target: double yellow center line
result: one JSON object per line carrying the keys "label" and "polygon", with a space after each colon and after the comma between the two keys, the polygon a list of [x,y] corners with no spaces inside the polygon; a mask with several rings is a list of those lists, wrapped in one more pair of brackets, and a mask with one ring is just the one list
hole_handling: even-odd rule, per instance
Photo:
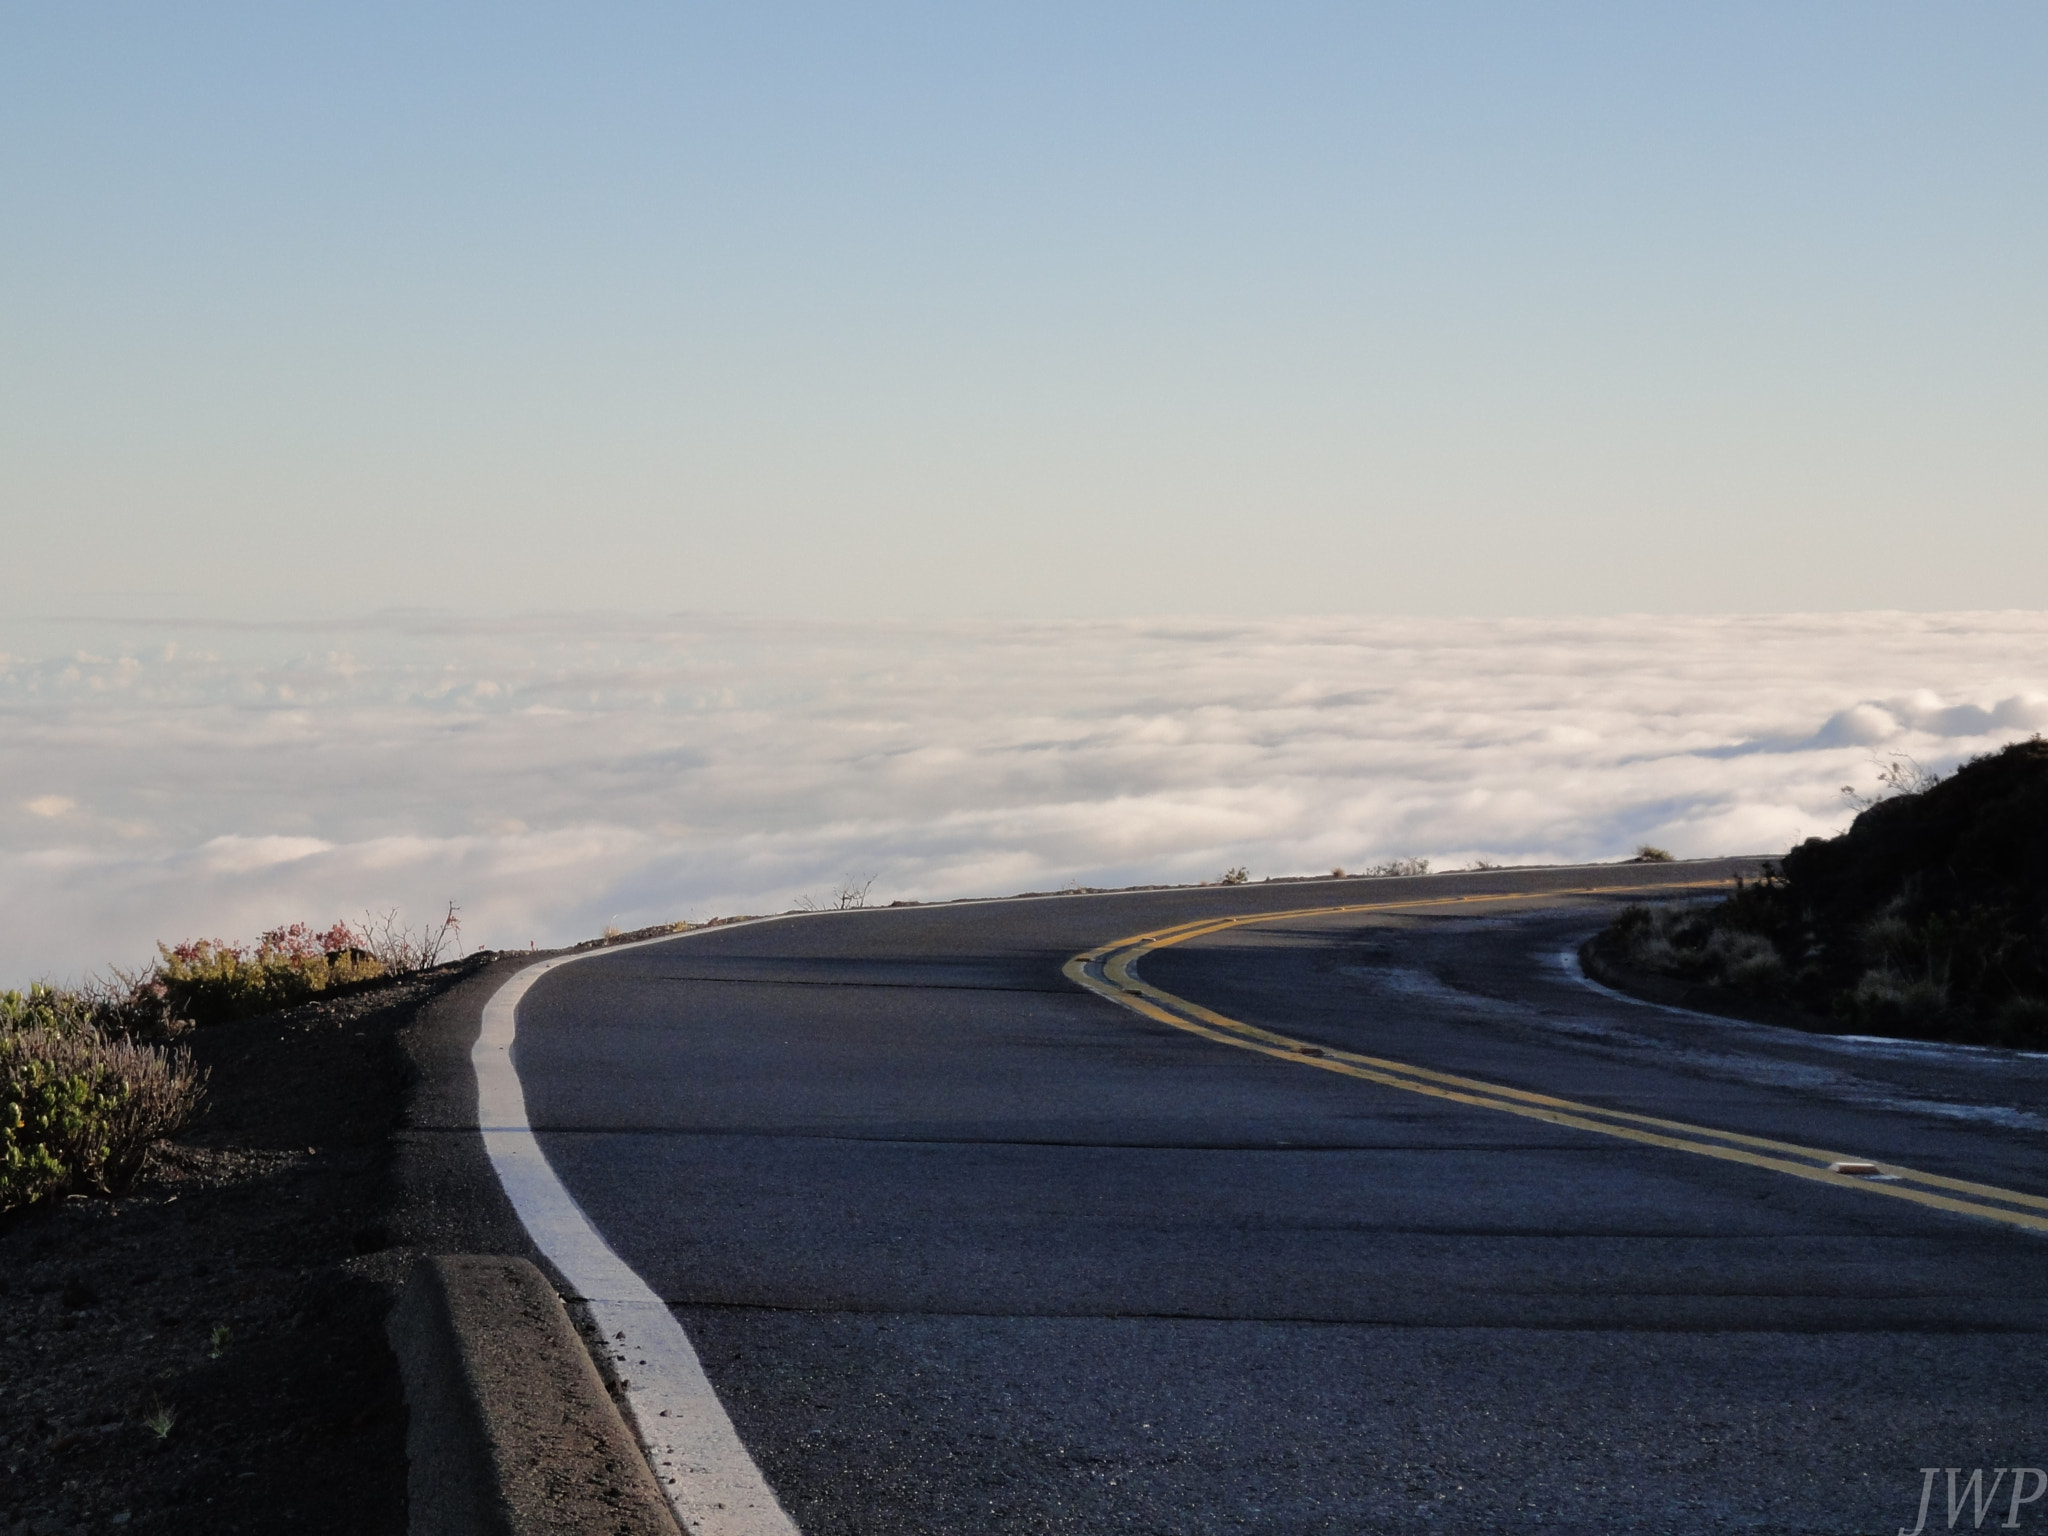
{"label": "double yellow center line", "polygon": [[1657,894],[1695,886],[1604,886],[1519,895],[1484,895],[1326,906],[1199,920],[1121,939],[1077,954],[1062,969],[1072,981],[1152,1020],[1221,1044],[1395,1089],[1675,1151],[1710,1157],[2035,1231],[2048,1233],[2048,1198],[1800,1145],[1606,1108],[1303,1041],[1232,1019],[1142,981],[1133,968],[1144,954],[1237,927],[1348,914],[1402,911],[1625,892]]}

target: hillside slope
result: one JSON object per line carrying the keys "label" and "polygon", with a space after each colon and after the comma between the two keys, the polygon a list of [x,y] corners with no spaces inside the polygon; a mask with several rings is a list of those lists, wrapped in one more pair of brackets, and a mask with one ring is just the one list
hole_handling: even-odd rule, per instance
{"label": "hillside slope", "polygon": [[1689,1004],[1826,1029],[2021,1047],[2048,1047],[2048,743],[2036,738],[1967,764],[1927,788],[1871,804],[1843,835],[1800,843],[1764,879],[1713,905],[1678,908],[1629,907],[1585,951],[1589,969],[1612,983],[1666,993],[1678,985]]}

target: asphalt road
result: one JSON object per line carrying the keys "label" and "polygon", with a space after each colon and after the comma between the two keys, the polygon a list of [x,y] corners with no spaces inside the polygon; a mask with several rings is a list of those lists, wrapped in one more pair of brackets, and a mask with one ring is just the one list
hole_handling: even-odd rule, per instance
{"label": "asphalt road", "polygon": [[[1848,1043],[1664,1012],[1591,990],[1559,963],[1626,895],[1562,895],[1573,887],[1712,879],[1732,867],[1697,864],[1238,887],[830,914],[709,932],[596,958],[546,975],[521,1002],[515,1061],[546,1157],[605,1238],[676,1311],[753,1455],[808,1536],[847,1532],[1877,1531],[1914,1526],[1925,1467],[2048,1466],[2048,1236],[1827,1182],[1391,1087],[1191,1034],[1084,989],[1061,972],[1076,952],[1206,915],[1463,895],[1519,899],[1310,917],[1224,930],[1144,957],[1144,982],[1289,1039],[1694,1125],[1817,1146],[2009,1189],[2048,1195],[2048,1058]],[[2048,1529],[2046,1498],[2019,1510],[2020,1528]]]}

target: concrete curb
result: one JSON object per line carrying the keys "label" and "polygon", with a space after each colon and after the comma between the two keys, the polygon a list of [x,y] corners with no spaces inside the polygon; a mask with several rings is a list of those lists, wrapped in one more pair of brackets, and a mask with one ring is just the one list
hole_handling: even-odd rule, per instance
{"label": "concrete curb", "polygon": [[424,1259],[415,1267],[386,1326],[398,1361],[410,1414],[407,1436],[410,1536],[681,1536],[660,1489],[551,1284],[525,1259],[494,1256],[452,1256]]}

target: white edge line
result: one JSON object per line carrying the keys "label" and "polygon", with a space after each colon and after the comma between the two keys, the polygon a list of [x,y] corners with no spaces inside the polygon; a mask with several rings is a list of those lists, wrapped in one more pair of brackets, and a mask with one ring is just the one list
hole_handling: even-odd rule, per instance
{"label": "white edge line", "polygon": [[496,1175],[532,1240],[587,1306],[613,1356],[613,1371],[624,1380],[627,1412],[659,1484],[683,1527],[694,1536],[801,1536],[732,1425],[685,1331],[664,1302],[606,1243],[551,1168],[528,1122],[523,1089],[511,1060],[519,1000],[545,973],[580,960],[692,936],[681,933],[562,956],[528,966],[509,978],[486,1002],[472,1060],[478,1088],[478,1125]]}

